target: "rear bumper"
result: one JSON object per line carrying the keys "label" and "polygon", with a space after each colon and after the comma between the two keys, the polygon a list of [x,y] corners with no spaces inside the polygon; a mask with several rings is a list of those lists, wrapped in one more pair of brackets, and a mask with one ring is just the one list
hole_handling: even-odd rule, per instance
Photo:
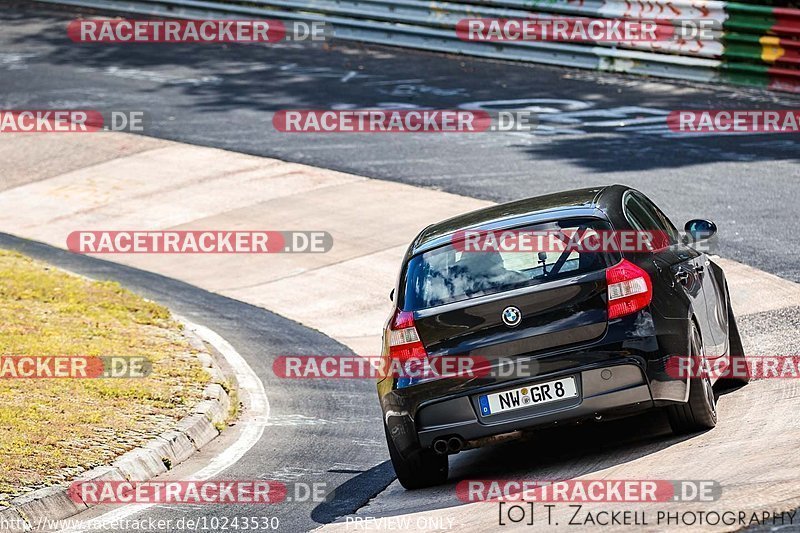
{"label": "rear bumper", "polygon": [[[422,405],[417,414],[417,430],[420,446],[429,448],[436,439],[457,436],[466,441],[470,441],[516,431],[521,431],[560,422],[568,422],[616,412],[626,414],[653,407],[652,395],[641,368],[635,364],[621,364],[588,369],[578,369],[535,379],[522,380],[517,383],[506,383],[502,386],[475,390],[471,395]],[[575,376],[579,392],[579,397],[484,417],[480,416],[474,405],[480,395],[561,378]]]}
{"label": "rear bumper", "polygon": [[[687,381],[671,376],[665,367],[671,355],[687,353],[690,319],[666,318],[643,311],[618,319],[610,324],[604,337],[588,345],[555,352],[520,356],[514,358],[532,364],[524,375],[494,374],[488,377],[468,379],[444,379],[398,388],[394,379],[383,379],[377,386],[386,428],[400,454],[411,454],[441,437],[459,436],[467,441],[602,415],[607,418],[631,413],[677,402],[685,402],[688,392]],[[562,378],[574,375],[580,393],[577,399],[502,413],[486,417],[480,415],[478,396]],[[603,379],[603,369],[612,371],[611,379]]]}

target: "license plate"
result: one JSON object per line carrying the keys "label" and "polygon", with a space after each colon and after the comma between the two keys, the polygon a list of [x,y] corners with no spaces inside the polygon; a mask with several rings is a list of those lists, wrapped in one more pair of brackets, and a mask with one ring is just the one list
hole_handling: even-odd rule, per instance
{"label": "license plate", "polygon": [[479,396],[479,403],[482,416],[486,416],[518,409],[577,397],[578,394],[574,376],[562,379],[543,383],[534,384],[506,391]]}

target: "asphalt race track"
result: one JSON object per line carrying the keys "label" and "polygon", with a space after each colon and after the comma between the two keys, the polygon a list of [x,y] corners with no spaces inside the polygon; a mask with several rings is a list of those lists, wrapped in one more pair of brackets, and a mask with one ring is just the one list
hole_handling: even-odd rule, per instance
{"label": "asphalt race track", "polygon": [[[718,87],[710,87],[351,44],[250,46],[79,46],[65,38],[65,22],[87,12],[8,3],[0,6],[0,109],[76,108],[148,111],[147,136],[286,160],[493,201],[504,201],[573,187],[619,182],[641,188],[678,221],[703,215],[720,225],[720,255],[800,283],[800,267],[797,263],[800,135],[764,135],[684,137],[670,132],[662,122],[670,109],[797,108],[800,96]],[[373,382],[361,380],[280,380],[272,373],[272,362],[279,354],[353,354],[347,346],[275,313],[163,276],[95,258],[73,255],[51,246],[0,233],[0,247],[14,249],[93,278],[112,279],[221,334],[241,353],[265,385],[272,411],[262,440],[224,474],[224,478],[322,482],[333,490],[327,502],[285,502],[267,510],[282,521],[280,531],[306,531],[358,512],[363,516],[397,516],[413,513],[460,516],[452,485],[409,494],[397,487],[384,442]],[[661,415],[545,432],[532,441],[521,441],[460,455],[451,462],[453,480],[494,476],[574,477],[617,468],[646,477],[660,460],[662,478],[675,479],[689,470],[702,479],[718,475],[730,481],[735,503],[744,503],[757,491],[770,501],[792,502],[799,494],[783,494],[767,481],[749,485],[757,470],[772,462],[777,472],[792,455],[792,441],[783,439],[780,423],[794,436],[800,417],[792,404],[800,394],[796,379],[786,384],[760,382],[721,397],[721,427],[696,438],[672,438]],[[540,127],[536,134],[430,135],[294,135],[275,132],[270,118],[279,109],[397,107],[493,109],[527,106],[539,112]],[[750,351],[797,353],[798,306],[748,314],[739,323]],[[208,508],[156,506],[145,515],[154,518],[209,515]],[[718,453],[716,449],[751,463],[751,472],[716,463]],[[239,505],[212,511],[227,517],[264,514],[264,510]],[[677,464],[691,445],[705,451],[693,463]],[[477,531],[477,514],[460,515]],[[776,405],[767,422],[752,422]],[[0,141],[0,158],[13,157]],[[393,217],[415,207],[403,205]]]}
{"label": "asphalt race track", "polygon": [[[675,109],[747,109],[790,107],[800,102],[797,96],[709,86],[703,87],[586,72],[350,44],[250,46],[202,45],[150,45],[118,46],[75,44],[66,37],[65,24],[82,12],[45,7],[0,9],[0,108],[70,107],[96,109],[145,110],[150,116],[147,135],[314,165],[370,177],[399,181],[499,202],[581,186],[620,182],[640,188],[679,220],[705,215],[721,227],[720,254],[798,282],[800,270],[794,258],[800,242],[796,208],[800,195],[798,135],[765,135],[677,137],[664,125],[664,115]],[[437,108],[499,108],[527,106],[539,112],[539,134],[362,135],[348,134],[305,135],[279,133],[272,128],[272,114],[279,109],[365,108],[398,105]]]}

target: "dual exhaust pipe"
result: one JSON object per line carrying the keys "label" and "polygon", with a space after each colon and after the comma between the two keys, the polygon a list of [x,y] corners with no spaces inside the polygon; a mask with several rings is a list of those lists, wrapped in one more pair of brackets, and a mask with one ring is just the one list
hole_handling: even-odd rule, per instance
{"label": "dual exhaust pipe", "polygon": [[440,455],[455,454],[461,451],[464,446],[464,440],[457,436],[453,436],[446,439],[444,438],[439,438],[433,442],[433,448],[436,453]]}

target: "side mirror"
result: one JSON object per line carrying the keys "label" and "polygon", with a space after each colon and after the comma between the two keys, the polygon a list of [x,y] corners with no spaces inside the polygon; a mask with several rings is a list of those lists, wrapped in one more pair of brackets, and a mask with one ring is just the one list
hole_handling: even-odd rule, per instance
{"label": "side mirror", "polygon": [[389,295],[390,301],[394,301],[394,299],[395,289],[392,289]]}
{"label": "side mirror", "polygon": [[713,236],[717,231],[717,227],[714,222],[702,219],[694,219],[687,222],[684,227],[686,235],[683,242],[696,242],[705,240]]}

